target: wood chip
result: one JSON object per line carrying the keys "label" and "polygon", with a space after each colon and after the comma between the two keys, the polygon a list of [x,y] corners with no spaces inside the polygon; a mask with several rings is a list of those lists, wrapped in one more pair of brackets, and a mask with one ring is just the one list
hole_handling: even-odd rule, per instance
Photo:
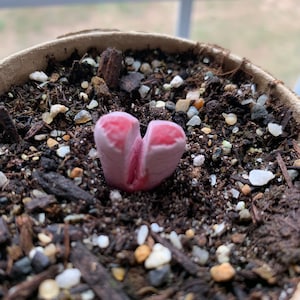
{"label": "wood chip", "polygon": [[0,217],[0,244],[4,243],[10,239],[10,234],[6,223],[2,217]]}
{"label": "wood chip", "polygon": [[17,217],[16,219],[16,223],[19,229],[20,235],[20,246],[27,256],[33,247],[34,249],[33,240],[33,224],[32,220],[29,215],[24,214],[22,215]]}
{"label": "wood chip", "polygon": [[94,203],[94,199],[92,195],[86,191],[77,186],[73,181],[55,172],[50,172],[46,173],[38,171],[33,173],[33,176],[47,193],[52,194],[58,197],[63,198],[69,201],[78,201],[83,200],[90,204]]}
{"label": "wood chip", "polygon": [[81,243],[77,242],[75,246],[71,250],[71,261],[75,267],[79,269],[85,282],[92,288],[95,293],[100,299],[121,300],[127,300],[129,299],[121,289],[120,285],[113,279],[104,267],[99,261],[97,257],[93,254]]}
{"label": "wood chip", "polygon": [[14,122],[10,116],[9,113],[4,106],[0,106],[0,123],[1,127],[3,127],[5,135],[8,139],[10,143],[17,143],[20,139],[17,129]]}

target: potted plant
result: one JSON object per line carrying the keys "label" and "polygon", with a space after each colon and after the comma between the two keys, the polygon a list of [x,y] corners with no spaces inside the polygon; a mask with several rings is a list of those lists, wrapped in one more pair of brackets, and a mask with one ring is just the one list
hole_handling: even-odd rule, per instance
{"label": "potted plant", "polygon": [[273,297],[283,299],[296,295],[300,261],[298,253],[299,239],[299,138],[300,106],[299,98],[279,81],[260,68],[220,47],[158,34],[111,31],[93,31],[68,35],[15,54],[0,62],[0,168],[0,279],[0,291],[5,299],[61,299],[80,297],[87,299],[209,299],[217,297],[229,299]]}

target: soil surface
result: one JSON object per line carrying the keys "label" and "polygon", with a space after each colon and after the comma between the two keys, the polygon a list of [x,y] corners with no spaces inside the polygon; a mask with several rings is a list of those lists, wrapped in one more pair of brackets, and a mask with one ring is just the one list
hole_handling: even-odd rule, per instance
{"label": "soil surface", "polygon": [[[300,266],[300,216],[299,145],[297,141],[299,130],[290,110],[273,95],[274,84],[264,91],[248,75],[237,69],[225,73],[222,69],[222,59],[196,49],[180,54],[169,54],[154,50],[120,52],[110,48],[101,53],[91,48],[83,58],[75,52],[67,61],[58,62],[51,56],[45,72],[50,79],[42,83],[31,79],[22,86],[16,86],[0,97],[0,171],[0,295],[5,299],[35,299],[39,298],[53,299],[289,299],[299,283]],[[155,119],[170,120],[182,126],[187,136],[187,147],[175,172],[152,191],[128,193],[107,185],[96,153],[93,132],[94,125],[100,116],[111,111],[126,111],[140,120],[143,135],[148,123]],[[70,280],[70,288],[61,289],[51,298],[41,289],[46,279],[53,279],[66,268],[80,269],[81,278],[79,283]],[[156,244],[160,244],[172,254],[170,259],[152,268],[146,268],[144,261]],[[193,90],[198,90],[198,96],[187,104],[196,108],[202,123],[193,126],[187,125],[190,115],[177,103]],[[255,183],[248,175],[254,170],[268,171],[273,177],[260,184]],[[149,229],[141,243],[149,253],[141,259],[137,237],[143,224]],[[183,81],[178,87],[169,84],[177,74]],[[60,104],[59,113],[48,118],[54,104]],[[109,243],[104,246],[98,241],[101,235],[108,237]],[[270,124],[277,124],[277,134],[270,129]],[[140,69],[137,61],[150,64]],[[142,85],[151,88],[144,95]]]}

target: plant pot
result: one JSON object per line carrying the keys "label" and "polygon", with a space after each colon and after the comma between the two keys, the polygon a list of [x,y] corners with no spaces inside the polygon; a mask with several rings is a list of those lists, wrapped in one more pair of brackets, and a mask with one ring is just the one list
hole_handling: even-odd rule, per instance
{"label": "plant pot", "polygon": [[[227,298],[292,296],[296,287],[300,261],[297,255],[300,239],[297,232],[299,225],[299,143],[300,99],[280,81],[256,65],[218,46],[156,34],[96,30],[68,35],[22,51],[5,59],[0,62],[0,90],[2,139],[0,147],[2,186],[0,192],[0,233],[0,279],[0,291],[8,299],[33,299],[53,292],[54,298],[63,293],[57,286],[63,264],[71,263],[75,270],[72,275],[63,274],[68,282],[59,283],[73,294],[92,293],[95,299],[150,299],[152,294],[174,299],[198,299],[222,296]],[[106,184],[99,161],[94,154],[93,130],[96,119],[109,110],[126,110],[141,117],[142,131],[150,118],[167,118],[182,125],[187,133],[188,147],[175,173],[158,187],[150,191],[131,193],[120,191]],[[88,93],[96,67],[82,68],[82,60],[87,52],[94,58],[108,48],[115,48],[122,52],[123,61],[117,84],[106,87],[97,94],[95,85]],[[131,67],[125,63],[124,57],[136,57],[141,61],[158,57],[163,63],[137,81],[126,78]],[[197,96],[205,102],[196,106],[197,99],[192,99],[188,105],[197,108],[202,122],[190,126],[185,112],[177,107],[178,100],[184,98],[189,90],[202,89]],[[47,123],[42,115],[55,103],[63,103],[66,108]],[[29,81],[29,75],[36,71],[45,71],[51,80],[41,84],[36,81]],[[251,170],[270,172],[272,176],[264,182],[257,183],[257,173],[251,181]],[[84,108],[89,111],[89,122],[75,122],[76,114]],[[169,86],[170,80],[178,74],[184,82],[181,86]],[[169,100],[174,104],[174,108],[161,108],[157,102]],[[100,105],[89,109],[89,95],[93,95]],[[154,266],[143,265],[148,254],[154,255]],[[148,84],[151,88],[143,97],[137,88]],[[110,75],[114,72],[115,62],[108,61]],[[63,156],[59,151],[62,145],[70,147]],[[45,280],[57,278],[48,289]],[[54,129],[64,131],[61,135],[52,133]],[[232,112],[237,121],[228,120]],[[81,85],[87,75],[87,87]],[[179,68],[179,61],[183,61],[184,67]],[[35,249],[42,246],[42,253]],[[69,60],[72,54],[76,62]]]}

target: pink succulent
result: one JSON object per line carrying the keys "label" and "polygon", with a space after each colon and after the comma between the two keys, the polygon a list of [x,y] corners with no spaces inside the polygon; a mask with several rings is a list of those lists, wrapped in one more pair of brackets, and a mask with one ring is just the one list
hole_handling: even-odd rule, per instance
{"label": "pink succulent", "polygon": [[178,125],[169,121],[156,120],[150,122],[144,138],[141,138],[139,122],[136,118],[129,114],[124,112],[113,112],[103,116],[97,121],[94,132],[94,136],[102,167],[107,183],[122,190],[128,191],[149,190],[160,184],[163,180],[172,174],[176,168],[181,157],[185,149],[186,139],[183,129]]}

